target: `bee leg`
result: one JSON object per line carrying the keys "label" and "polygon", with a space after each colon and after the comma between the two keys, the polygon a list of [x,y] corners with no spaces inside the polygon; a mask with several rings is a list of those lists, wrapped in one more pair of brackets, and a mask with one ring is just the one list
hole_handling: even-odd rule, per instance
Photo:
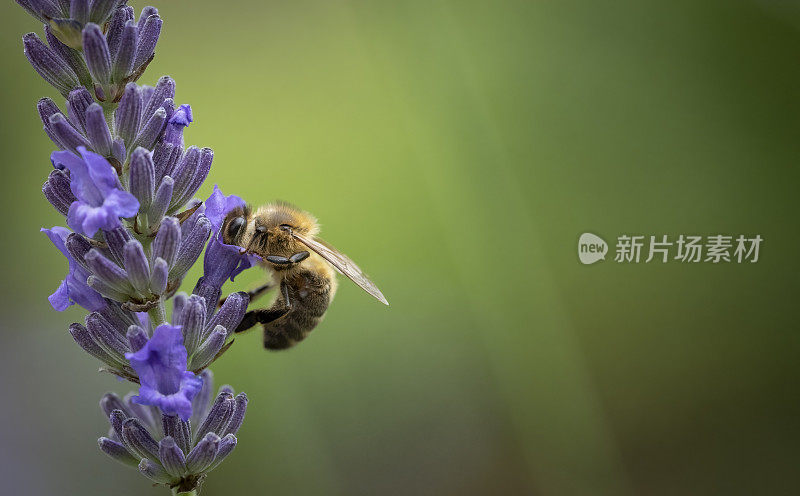
{"label": "bee leg", "polygon": [[273,288],[275,283],[269,282],[247,293],[249,297],[251,302]]}
{"label": "bee leg", "polygon": [[[267,291],[268,291],[274,287],[274,283],[270,282],[248,292],[249,301],[252,303],[253,301]],[[217,306],[220,307],[223,305],[227,298],[225,297],[220,299]]]}
{"label": "bee leg", "polygon": [[290,307],[292,306],[290,301],[288,289],[288,285],[284,284],[281,284],[281,288],[283,292],[284,301],[286,306],[287,311],[292,308]]}
{"label": "bee leg", "polygon": [[240,333],[248,330],[258,324],[264,324],[272,322],[282,317],[288,313],[290,309],[288,308],[282,308],[278,309],[260,309],[248,311],[245,315],[237,328],[236,328],[235,333]]}
{"label": "bee leg", "polygon": [[251,328],[257,324],[265,324],[270,323],[286,315],[292,308],[291,302],[289,296],[289,290],[288,286],[284,281],[281,285],[281,290],[285,305],[281,307],[274,304],[271,308],[265,309],[252,310],[247,312],[236,329],[235,333],[243,332]]}

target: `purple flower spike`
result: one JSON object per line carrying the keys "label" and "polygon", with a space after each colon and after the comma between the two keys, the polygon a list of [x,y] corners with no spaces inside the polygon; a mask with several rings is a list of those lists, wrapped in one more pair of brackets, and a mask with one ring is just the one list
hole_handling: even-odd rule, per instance
{"label": "purple flower spike", "polygon": [[135,216],[138,211],[139,203],[133,195],[121,189],[115,171],[105,158],[95,153],[89,152],[84,147],[79,147],[82,158],[68,152],[53,152],[51,156],[52,161],[69,169],[71,174],[71,189],[77,199],[71,206],[68,213],[68,224],[76,231],[91,237],[100,229],[113,229],[121,225],[119,219]]}
{"label": "purple flower spike", "polygon": [[[36,105],[45,132],[59,150],[51,154],[52,169],[42,187],[43,194],[70,226],[42,230],[68,260],[69,272],[48,300],[59,312],[76,303],[90,311],[83,322],[69,325],[70,336],[88,354],[103,363],[100,370],[140,386],[122,399],[110,392],[99,403],[112,428],[98,439],[98,447],[111,458],[139,468],[140,473],[180,494],[196,492],[210,470],[218,466],[237,444],[236,434],[244,418],[248,398],[227,385],[216,391],[209,366],[230,344],[230,338],[248,309],[248,293],[232,293],[218,306],[224,283],[255,263],[259,257],[240,254],[240,248],[223,244],[218,234],[226,214],[245,203],[239,197],[226,197],[216,188],[206,217],[206,204],[195,196],[209,175],[214,156],[210,148],[184,146],[184,129],[194,120],[191,106],[175,104],[175,81],[164,75],[155,86],[140,86],[136,83],[153,59],[163,23],[156,7],[145,7],[137,18],[126,0],[14,0],[44,25],[45,36],[29,33],[23,37],[24,53],[35,70],[67,100],[63,108],[47,97]],[[176,291],[205,250],[204,276],[199,279],[191,296]],[[164,323],[171,304],[172,323]]]}
{"label": "purple flower spike", "polygon": [[69,271],[67,276],[61,283],[58,289],[48,299],[55,310],[62,311],[75,303],[90,311],[98,311],[105,307],[106,303],[102,296],[88,286],[87,281],[89,275],[87,270],[76,262],[65,246],[65,242],[71,231],[62,227],[54,227],[50,229],[42,229],[60,252],[67,258],[69,265]]}
{"label": "purple flower spike", "polygon": [[178,414],[185,422],[192,416],[192,398],[201,390],[202,380],[186,369],[187,363],[187,354],[184,345],[180,326],[162,324],[155,329],[152,337],[138,352],[125,354],[139,376],[141,383],[138,396],[133,397],[134,402],[143,405],[157,406],[168,415]]}

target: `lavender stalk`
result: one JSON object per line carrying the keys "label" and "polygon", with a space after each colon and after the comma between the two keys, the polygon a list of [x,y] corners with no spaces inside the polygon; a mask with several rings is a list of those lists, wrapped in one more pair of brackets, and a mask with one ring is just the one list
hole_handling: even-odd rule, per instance
{"label": "lavender stalk", "polygon": [[[52,167],[41,190],[68,227],[41,229],[68,262],[68,272],[48,301],[59,312],[76,303],[88,312],[83,323],[70,324],[69,331],[78,346],[101,363],[101,369],[138,386],[138,391],[123,398],[107,392],[99,403],[112,428],[98,440],[99,449],[111,458],[137,469],[151,481],[169,487],[173,494],[195,494],[207,475],[233,451],[246,412],[247,396],[224,385],[213,400],[211,365],[228,347],[249,303],[247,293],[233,293],[218,307],[224,283],[254,263],[252,259],[220,241],[220,220],[240,199],[223,195],[217,188],[206,202],[193,198],[209,174],[213,160],[212,149],[184,145],[184,131],[194,119],[190,105],[175,106],[175,81],[163,75],[153,88],[136,83],[154,58],[163,23],[156,8],[146,6],[137,20],[133,9],[122,0],[16,0],[27,12],[43,23],[44,39],[33,32],[23,36],[24,52],[35,71],[64,97],[63,107],[50,98],[42,98],[36,106],[45,132],[57,149],[50,156]],[[195,284],[192,296],[177,292],[186,274],[204,252],[204,275]],[[166,302],[173,299],[173,311],[169,315]]]}

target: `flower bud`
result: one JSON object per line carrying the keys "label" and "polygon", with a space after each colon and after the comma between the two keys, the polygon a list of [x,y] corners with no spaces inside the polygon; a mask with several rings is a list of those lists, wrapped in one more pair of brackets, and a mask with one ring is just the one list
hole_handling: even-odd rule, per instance
{"label": "flower bud", "polygon": [[154,53],[157,42],[159,38],[162,25],[162,21],[158,14],[148,15],[143,24],[140,18],[138,26],[139,34],[139,41],[136,56],[134,62],[134,68],[138,68],[142,65],[150,60]]}
{"label": "flower bud", "polygon": [[96,24],[92,23],[87,23],[83,30],[83,51],[88,69],[94,80],[104,86],[109,85],[111,78],[111,58],[109,49],[104,35],[100,27]]}
{"label": "flower bud", "polygon": [[36,34],[32,33],[28,33],[23,37],[24,51],[30,63],[43,79],[60,91],[62,95],[66,95],[74,88],[80,85],[79,81],[75,73],[69,65],[55,54],[51,49],[46,46]]}
{"label": "flower bud", "polygon": [[146,148],[138,147],[133,152],[130,159],[130,192],[140,201],[140,212],[146,212],[149,208],[153,200],[155,184],[155,172],[151,154]]}
{"label": "flower bud", "polygon": [[135,57],[138,45],[138,29],[132,21],[128,21],[123,28],[121,33],[118,47],[114,54],[112,70],[112,77],[115,82],[122,82],[132,71]]}
{"label": "flower bud", "polygon": [[132,150],[133,141],[137,134],[139,129],[142,107],[142,101],[139,88],[135,83],[128,83],[121,99],[119,105],[114,114],[115,128],[117,135],[121,137],[124,141],[128,150]]}

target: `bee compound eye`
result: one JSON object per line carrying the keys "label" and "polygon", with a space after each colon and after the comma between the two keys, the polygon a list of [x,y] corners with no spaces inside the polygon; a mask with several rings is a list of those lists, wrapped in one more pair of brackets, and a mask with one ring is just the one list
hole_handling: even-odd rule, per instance
{"label": "bee compound eye", "polygon": [[246,223],[245,219],[242,217],[237,217],[231,221],[229,225],[227,230],[227,234],[232,238],[237,236],[242,230]]}

